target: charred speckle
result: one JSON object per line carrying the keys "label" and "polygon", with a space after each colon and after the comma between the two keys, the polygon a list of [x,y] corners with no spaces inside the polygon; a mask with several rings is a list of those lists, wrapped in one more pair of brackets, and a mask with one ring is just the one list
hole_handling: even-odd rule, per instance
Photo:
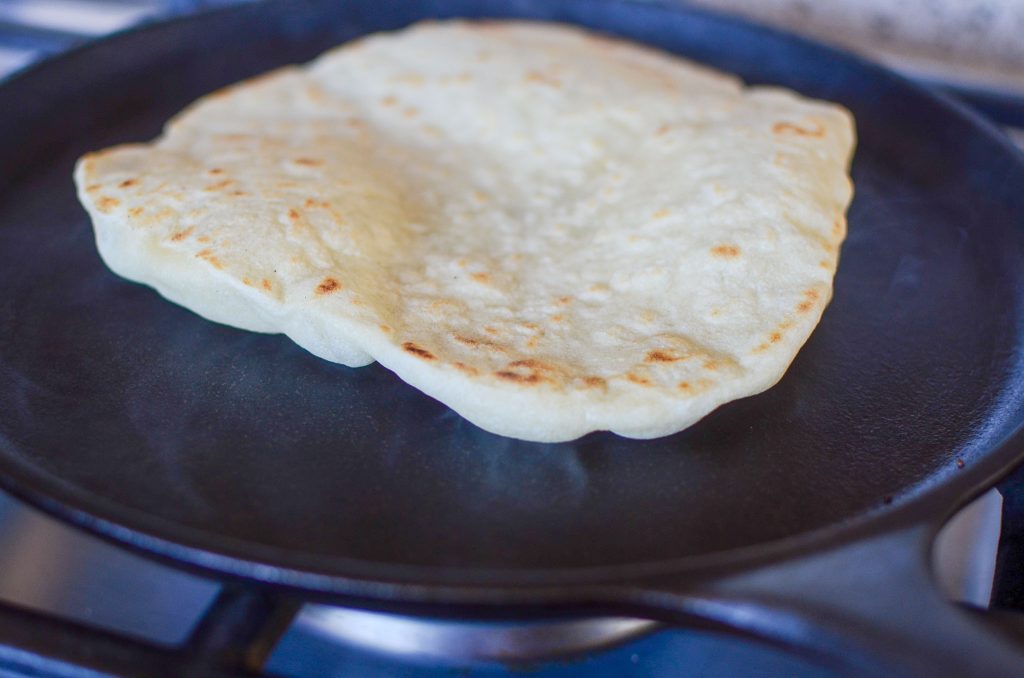
{"label": "charred speckle", "polygon": [[545,367],[533,359],[523,359],[521,360],[517,360],[512,362],[507,365],[511,368],[522,367],[533,369]]}
{"label": "charred speckle", "polygon": [[633,383],[640,385],[650,385],[650,380],[645,377],[640,376],[630,372],[625,375],[627,380]]}
{"label": "charred speckle", "polygon": [[401,345],[404,351],[426,360],[435,360],[436,356],[429,351],[416,345],[414,342],[406,342]]}
{"label": "charred speckle", "polygon": [[677,361],[679,358],[665,351],[657,350],[653,350],[648,352],[645,358],[645,362],[652,363],[668,363]]}
{"label": "charred speckle", "polygon": [[800,136],[815,137],[823,137],[826,129],[819,123],[815,123],[814,129],[804,128],[792,123],[783,121],[773,125],[772,130],[775,134],[783,134],[788,133]]}
{"label": "charred speckle", "polygon": [[321,295],[328,294],[340,289],[341,285],[334,277],[327,277],[322,281],[320,282],[316,288],[316,294]]}
{"label": "charred speckle", "polygon": [[522,374],[509,370],[500,370],[493,373],[499,378],[519,383],[535,383],[541,380],[541,377],[535,373]]}

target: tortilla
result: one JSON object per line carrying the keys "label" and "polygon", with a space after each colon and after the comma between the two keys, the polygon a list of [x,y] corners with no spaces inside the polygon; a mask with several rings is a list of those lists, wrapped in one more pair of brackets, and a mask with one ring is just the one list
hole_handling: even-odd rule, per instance
{"label": "tortilla", "polygon": [[75,174],[81,201],[93,220],[99,252],[110,269],[213,321],[259,332],[282,332],[317,356],[357,368],[375,360],[487,431],[534,441],[565,441],[598,429],[643,439],[680,431],[725,402],[764,391],[779,380],[817,323],[830,298],[853,187],[847,173],[854,143],[853,119],[843,108],[772,87],[745,87],[737,79],[652,49],[551,23],[448,21],[365,38],[329,52],[306,67],[287,67],[209,95],[178,114],[154,143],[122,145],[82,157]]}

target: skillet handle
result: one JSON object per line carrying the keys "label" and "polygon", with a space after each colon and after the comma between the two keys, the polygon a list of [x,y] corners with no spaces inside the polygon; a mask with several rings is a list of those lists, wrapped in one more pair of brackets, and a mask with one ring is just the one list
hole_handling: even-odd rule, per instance
{"label": "skillet handle", "polygon": [[681,624],[701,622],[782,645],[852,676],[971,676],[986,677],[1024,675],[1024,645],[1017,644],[991,619],[947,601],[934,586],[928,566],[934,530],[926,525],[911,526],[785,562],[729,574],[697,584],[680,585],[669,578],[647,581],[634,599],[649,614]]}

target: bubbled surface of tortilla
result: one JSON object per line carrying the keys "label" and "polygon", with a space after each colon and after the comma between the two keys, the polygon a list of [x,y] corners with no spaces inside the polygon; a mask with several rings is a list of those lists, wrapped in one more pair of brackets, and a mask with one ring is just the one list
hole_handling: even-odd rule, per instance
{"label": "bubbled surface of tortilla", "polygon": [[356,367],[376,360],[488,431],[535,441],[565,441],[598,429],[644,439],[680,431],[726,401],[760,392],[778,381],[821,317],[831,295],[852,187],[847,172],[854,144],[853,120],[843,108],[776,88],[743,86],[737,79],[651,49],[553,24],[458,21],[420,24],[400,32],[375,35],[333,50],[305,67],[288,67],[209,95],[179,114],[153,143],[118,146],[82,157],[75,176],[82,202],[93,219],[100,254],[111,269],[214,321],[261,332],[282,332],[321,358]]}

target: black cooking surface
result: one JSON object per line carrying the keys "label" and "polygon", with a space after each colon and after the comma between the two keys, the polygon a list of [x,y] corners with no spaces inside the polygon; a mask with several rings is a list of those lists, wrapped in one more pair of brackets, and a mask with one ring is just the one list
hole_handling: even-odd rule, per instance
{"label": "black cooking surface", "polygon": [[[929,192],[925,175],[909,186],[885,166],[894,161],[871,144],[870,120],[861,119],[862,143],[854,173],[858,191],[832,306],[782,383],[765,394],[726,406],[687,433],[642,443],[600,433],[564,446],[521,443],[485,433],[377,366],[351,369],[319,361],[280,336],[261,336],[211,324],[108,272],[95,253],[90,225],[71,194],[68,155],[48,171],[12,186],[0,202],[8,321],[0,327],[4,374],[12,405],[0,417],[12,442],[4,451],[76,487],[203,531],[294,551],[418,565],[541,567],[586,566],[705,553],[795,534],[883,506],[883,497],[910,491],[938,467],[950,468],[990,434],[993,404],[1012,387],[1016,356],[999,352],[1013,336],[1015,316],[1004,306],[1017,276],[997,245],[976,231],[1009,225],[973,208],[965,195],[975,188],[956,175]],[[148,111],[157,122],[171,111]]]}
{"label": "black cooking surface", "polygon": [[[1020,204],[1000,195],[1021,168],[984,160],[1007,152],[964,120],[888,74],[803,42],[700,15],[644,14],[628,3],[585,14],[570,2],[529,6],[537,14],[585,15],[588,22],[731,69],[753,82],[771,82],[844,103],[855,112],[860,140],[853,171],[856,191],[832,305],[781,384],[764,394],[725,406],[685,433],[653,441],[632,441],[601,433],[562,446],[529,444],[487,434],[377,366],[350,370],[310,356],[282,337],[256,335],[209,323],[106,271],[95,251],[88,222],[74,196],[69,172],[78,153],[114,142],[152,137],[164,120],[199,93],[273,65],[300,60],[355,34],[397,26],[429,11],[505,12],[500,3],[390,4],[341,12],[331,3],[278,4],[159,28],[85,51],[9,87],[52,97],[29,116],[9,108],[0,114],[4,145],[0,202],[0,357],[0,390],[9,406],[0,411],[0,459],[13,476],[33,480],[101,516],[126,515],[135,527],[182,542],[288,566],[351,574],[398,575],[400,566],[552,570],[673,559],[757,544],[835,524],[899,501],[955,472],[1012,427],[1019,403],[1017,291],[1022,288]],[[177,43],[206,44],[203,50],[170,49]]]}

